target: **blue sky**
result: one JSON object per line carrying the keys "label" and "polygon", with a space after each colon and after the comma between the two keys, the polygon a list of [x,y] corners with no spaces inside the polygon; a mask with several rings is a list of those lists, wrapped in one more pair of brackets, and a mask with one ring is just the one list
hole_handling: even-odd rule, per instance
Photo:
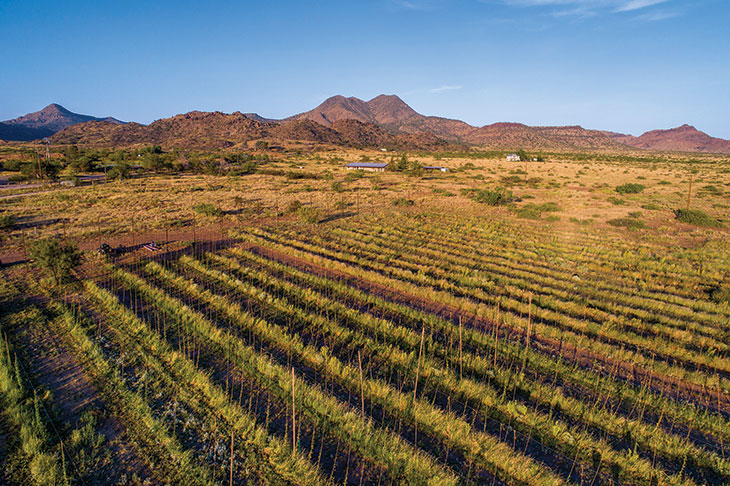
{"label": "blue sky", "polygon": [[0,0],[0,119],[12,118],[57,102],[76,112],[148,123],[156,119],[196,109],[252,112],[279,118],[310,109],[334,93],[368,99],[382,93],[398,95],[422,114],[459,118],[477,126],[505,120],[537,125],[574,125],[633,133],[690,123],[714,136],[730,138],[730,10],[727,0],[345,0],[241,2],[211,1],[62,1]]}

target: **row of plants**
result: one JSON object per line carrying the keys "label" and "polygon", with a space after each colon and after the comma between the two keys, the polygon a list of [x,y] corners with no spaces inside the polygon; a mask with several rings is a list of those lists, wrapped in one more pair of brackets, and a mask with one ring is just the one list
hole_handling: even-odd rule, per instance
{"label": "row of plants", "polygon": [[[303,376],[298,376],[296,382],[296,408],[303,417],[319,426],[349,445],[351,449],[374,463],[384,466],[394,479],[425,484],[456,484],[456,479],[453,473],[446,471],[433,459],[417,450],[390,431],[377,428],[372,422],[366,421],[356,412],[315,385],[308,384]],[[139,293],[164,312],[168,321],[181,325],[181,331],[193,335],[220,356],[234,364],[237,370],[282,400],[292,400],[292,382],[290,370],[215,325],[203,315],[137,276],[116,267],[114,276],[126,284],[129,289]],[[267,322],[246,314],[237,306],[228,303],[190,282],[185,283],[194,287],[194,293],[200,299],[208,297],[221,306],[220,311],[236,312],[236,325],[252,329],[260,339],[269,341],[284,349],[291,351],[312,352],[278,326],[272,326]],[[158,277],[181,278],[165,274],[167,270],[151,262],[146,269]],[[318,361],[315,368],[322,368],[326,359],[317,352]]]}
{"label": "row of plants", "polygon": [[[388,263],[377,263],[370,257],[354,255],[349,252],[323,248],[327,244],[324,239],[310,243],[304,237],[294,233],[279,235],[272,231],[253,229],[242,238],[266,245],[277,245],[289,252],[295,252],[308,258],[316,257],[330,264],[343,265],[370,279],[386,280],[388,284],[397,288],[418,288],[419,292],[437,295],[439,301],[449,301],[459,308],[475,303],[494,308],[499,302],[504,309],[508,310],[519,327],[526,328],[526,320],[520,317],[532,312],[535,319],[534,328],[536,337],[540,334],[558,338],[564,337],[589,350],[598,350],[608,356],[622,350],[630,350],[633,361],[658,372],[673,376],[678,376],[694,384],[706,385],[720,377],[707,372],[707,368],[721,374],[728,373],[723,363],[718,361],[711,355],[700,355],[679,349],[667,348],[660,338],[645,338],[635,335],[628,335],[596,323],[570,317],[553,310],[539,308],[533,309],[526,301],[528,297],[527,292],[520,298],[498,298],[486,291],[458,287],[450,283],[438,280],[425,274],[397,268],[397,263],[394,258]],[[723,388],[730,389],[730,384],[722,377],[719,382]],[[683,366],[674,365],[678,360]]]}
{"label": "row of plants", "polygon": [[[275,483],[300,484],[328,484],[304,456],[294,453],[288,443],[267,433],[264,427],[238,404],[231,401],[227,393],[211,381],[210,377],[196,367],[192,359],[175,350],[150,329],[135,313],[127,308],[108,291],[87,281],[86,292],[99,303],[99,311],[105,315],[107,324],[115,332],[114,339],[121,340],[125,354],[136,355],[142,359],[147,370],[155,373],[160,379],[156,392],[167,388],[175,399],[197,410],[199,423],[215,423],[222,437],[231,437],[234,442],[232,449],[240,464],[236,463],[236,470],[245,471],[247,475]],[[180,383],[187,383],[187,387],[180,387]]]}
{"label": "row of plants", "polygon": [[[462,291],[466,288],[484,291],[503,301],[510,298],[524,299],[524,295],[537,294],[533,302],[536,307],[562,314],[574,319],[589,320],[598,325],[603,333],[609,325],[616,333],[624,335],[630,333],[646,338],[650,336],[660,336],[674,347],[681,348],[691,353],[707,354],[719,358],[727,354],[730,348],[725,340],[730,336],[721,317],[709,326],[699,324],[692,320],[692,316],[666,317],[658,307],[637,308],[620,297],[612,299],[607,295],[599,295],[588,288],[579,289],[575,282],[555,281],[552,277],[537,276],[522,271],[482,262],[477,263],[467,257],[453,258],[422,246],[413,246],[406,240],[389,241],[381,238],[369,238],[359,235],[353,238],[356,243],[347,240],[342,244],[355,254],[363,255],[362,249],[366,248],[368,258],[391,266],[397,266],[418,275],[423,274],[439,282],[445,282]],[[392,261],[398,254],[398,264]],[[418,256],[413,255],[418,247]]]}
{"label": "row of plants", "polygon": [[[375,233],[385,227],[389,229],[398,228],[415,237],[445,239],[447,244],[451,240],[476,251],[482,247],[519,253],[521,258],[545,265],[555,262],[569,263],[584,270],[595,272],[597,276],[608,274],[611,281],[622,280],[634,287],[636,283],[636,269],[641,269],[641,284],[649,285],[653,296],[685,296],[690,302],[697,297],[696,289],[704,283],[717,283],[723,280],[723,274],[730,268],[720,252],[713,251],[709,248],[691,251],[676,249],[668,256],[666,248],[650,242],[643,242],[640,247],[629,247],[624,239],[612,239],[605,235],[576,234],[572,231],[553,229],[547,236],[540,229],[524,225],[518,227],[505,222],[461,219],[457,222],[450,220],[444,221],[435,213],[409,219],[401,218],[395,221],[381,221],[366,217],[359,224]],[[698,265],[698,259],[707,259],[707,265]]]}
{"label": "row of plants", "polygon": [[[688,444],[685,438],[666,433],[655,424],[646,424],[640,420],[627,419],[605,410],[606,401],[592,399],[587,403],[565,396],[559,389],[530,378],[519,366],[494,366],[490,357],[467,351],[452,352],[440,341],[433,338],[433,323],[429,322],[430,337],[424,341],[423,377],[431,376],[438,387],[452,398],[458,398],[486,412],[494,420],[520,428],[520,423],[524,426],[522,430],[570,455],[580,450],[582,460],[592,460],[590,452],[598,447],[584,431],[566,426],[553,417],[563,415],[571,423],[588,426],[603,433],[607,439],[617,444],[629,435],[637,446],[647,452],[674,461],[682,462],[687,457],[692,457],[692,464],[715,471],[721,475],[728,473],[728,465],[716,455]],[[317,326],[320,334],[330,334],[346,342],[346,346],[356,346],[360,349],[373,348],[372,356],[386,356],[392,362],[398,354],[391,346],[395,346],[412,355],[418,352],[419,339],[418,332],[398,325],[393,322],[358,312],[346,305],[332,300],[322,293],[313,291],[317,282],[300,287],[243,266],[230,259],[210,254],[209,259],[254,282],[258,289],[247,287],[240,282],[194,261],[185,263],[202,274],[226,284],[239,294],[264,295],[263,289],[284,294],[297,308],[318,309],[319,316],[328,316],[323,325]],[[508,400],[508,389],[528,398],[526,405],[551,411],[549,417],[520,406],[517,402]],[[613,463],[610,450],[605,466],[617,470],[629,471],[626,476],[631,477],[632,465],[619,458]],[[556,430],[578,439],[562,444],[555,435]],[[543,425],[553,425],[552,429],[536,430],[530,419]],[[457,369],[461,375],[464,369],[472,379],[457,380]],[[478,349],[494,349],[492,342],[481,342]],[[362,334],[373,336],[365,341],[351,342],[355,339],[363,339]],[[514,354],[513,364],[521,361],[515,350],[511,350]],[[286,312],[287,305],[278,304],[279,312]],[[463,339],[464,329],[458,329],[459,338]],[[387,342],[390,346],[379,345],[380,340]],[[358,338],[349,338],[348,333],[356,334]],[[268,297],[274,303],[279,299]],[[348,325],[345,330],[339,324]]]}
{"label": "row of plants", "polygon": [[[24,384],[25,380],[17,354],[11,347],[6,334],[3,331],[0,335],[0,404],[2,404],[2,416],[13,429],[19,443],[19,450],[26,459],[29,478],[34,484],[41,486],[70,485],[70,479],[67,474],[63,453],[54,447],[55,442],[41,415],[41,399]],[[42,313],[34,307],[4,315],[1,330],[11,321],[21,321],[26,324],[44,320]]]}
{"label": "row of plants", "polygon": [[697,305],[697,299],[665,298],[654,289],[648,292],[635,282],[616,283],[615,275],[585,273],[582,268],[577,275],[575,265],[568,265],[561,261],[548,261],[538,260],[531,255],[511,249],[506,251],[500,247],[498,242],[478,242],[478,248],[461,242],[449,241],[449,235],[438,232],[425,237],[399,228],[348,228],[335,229],[360,238],[372,239],[383,238],[390,241],[417,246],[421,251],[438,252],[440,258],[452,259],[472,271],[488,270],[498,275],[519,275],[525,279],[536,280],[556,288],[570,288],[573,292],[594,295],[597,301],[619,302],[637,317],[642,318],[657,315],[670,317],[670,325],[681,327],[683,322],[693,332],[716,334],[713,329],[705,330],[705,326],[720,329],[727,315],[717,306],[705,301],[703,306]]}
{"label": "row of plants", "polygon": [[[49,309],[58,315],[53,324],[62,332],[64,342],[96,386],[110,411],[122,421],[126,431],[139,453],[153,470],[167,478],[172,484],[214,485],[208,468],[197,463],[190,450],[186,450],[155,414],[143,396],[129,387],[119,366],[106,358],[103,347],[90,337],[98,328],[89,319],[82,315],[78,307],[72,307],[60,301],[52,301],[49,305]],[[91,282],[86,282],[84,286],[85,294],[95,299],[105,297],[104,291]]]}
{"label": "row of plants", "polygon": [[[515,453],[509,447],[488,435],[478,431],[466,421],[453,413],[445,412],[427,401],[409,395],[395,388],[381,379],[362,376],[356,366],[348,365],[326,350],[305,344],[299,336],[289,332],[281,326],[249,315],[237,304],[163,268],[152,262],[145,268],[192,296],[203,301],[225,315],[236,325],[248,324],[258,337],[271,345],[284,350],[301,363],[327,376],[354,394],[362,394],[363,399],[378,405],[391,415],[419,430],[434,437],[451,450],[460,451],[467,460],[479,468],[495,473],[500,480],[528,484],[528,478],[541,478],[547,484],[562,484],[558,478],[526,457],[518,458],[521,454]],[[292,312],[304,319],[304,310],[285,306]]]}
{"label": "row of plants", "polygon": [[[506,339],[499,339],[497,331],[488,333],[466,326],[458,326],[454,319],[450,320],[403,305],[357,289],[337,280],[316,275],[306,272],[239,248],[229,250],[234,259],[210,254],[209,260],[249,280],[254,274],[253,268],[261,268],[268,274],[283,278],[310,292],[316,292],[338,301],[349,307],[361,309],[375,316],[385,316],[399,327],[406,327],[416,331],[425,327],[431,330],[424,346],[431,351],[430,344],[434,339],[440,340],[448,361],[454,342],[461,338],[463,348],[485,358],[495,360],[492,370],[507,366],[512,362],[524,362],[527,378],[532,373],[543,382],[561,386],[562,390],[553,390],[557,397],[564,392],[579,400],[600,403],[617,411],[623,410],[626,417],[641,410],[646,416],[663,417],[657,423],[682,435],[680,424],[689,424],[715,437],[716,450],[723,450],[722,443],[730,440],[730,422],[706,409],[692,406],[682,401],[671,400],[662,393],[654,393],[645,384],[635,387],[624,381],[618,380],[614,374],[601,374],[598,369],[585,370],[573,365],[564,356],[556,359]],[[395,337],[403,334],[394,332],[378,338]],[[483,377],[492,378],[488,370]],[[702,445],[713,446],[705,441],[700,441]]]}

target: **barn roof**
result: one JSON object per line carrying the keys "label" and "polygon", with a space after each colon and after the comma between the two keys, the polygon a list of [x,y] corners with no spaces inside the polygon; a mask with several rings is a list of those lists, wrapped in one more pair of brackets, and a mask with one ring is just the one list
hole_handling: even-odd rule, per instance
{"label": "barn roof", "polygon": [[347,164],[346,168],[347,167],[373,168],[384,168],[388,166],[388,164],[386,163],[379,163],[359,162],[354,162]]}

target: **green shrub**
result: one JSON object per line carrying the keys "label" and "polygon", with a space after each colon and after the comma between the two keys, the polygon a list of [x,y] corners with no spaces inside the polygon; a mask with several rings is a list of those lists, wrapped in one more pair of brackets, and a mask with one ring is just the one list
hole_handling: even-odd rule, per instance
{"label": "green shrub", "polygon": [[608,220],[607,223],[613,226],[620,227],[624,227],[632,230],[645,228],[647,226],[643,221],[633,217],[628,217],[624,218],[619,218]]}
{"label": "green shrub", "polygon": [[659,205],[655,203],[651,202],[640,206],[643,208],[641,209],[650,210],[660,210],[662,209],[660,205]]}
{"label": "green shrub", "polygon": [[322,218],[321,213],[317,208],[311,207],[307,207],[301,206],[297,211],[297,213],[302,220],[303,221],[308,224],[316,224],[320,222]]}
{"label": "green shrub", "polygon": [[257,164],[251,161],[250,162],[246,162],[232,168],[228,172],[228,176],[241,176],[255,173],[257,170]]}
{"label": "green shrub", "polygon": [[299,200],[293,200],[288,204],[286,212],[289,213],[293,213],[299,210],[303,205]]}
{"label": "green shrub", "polygon": [[193,206],[193,209],[196,213],[207,216],[219,216],[223,214],[222,210],[218,207],[212,204],[206,203],[200,203]]}
{"label": "green shrub", "polygon": [[46,271],[53,277],[56,285],[70,279],[73,275],[73,270],[80,265],[83,259],[83,255],[75,245],[71,243],[62,243],[58,238],[50,238],[36,241],[31,247],[30,252],[31,258],[36,266]]}
{"label": "green shrub", "polygon": [[548,202],[539,205],[532,203],[527,204],[521,208],[514,210],[518,217],[529,219],[541,219],[543,212],[553,212],[560,211],[559,207],[556,203],[552,202]]}
{"label": "green shrub", "polygon": [[393,201],[393,205],[396,206],[412,206],[416,203],[413,200],[401,197],[394,200]]}
{"label": "green shrub", "polygon": [[343,185],[342,182],[336,181],[337,182],[332,182],[331,187],[332,191],[337,192],[344,192],[344,190],[345,190]]}
{"label": "green shrub", "polygon": [[585,219],[581,219],[573,217],[570,217],[569,220],[571,222],[578,225],[585,226],[590,225],[593,221],[593,219],[589,218]]}
{"label": "green shrub", "polygon": [[480,190],[478,189],[467,189],[462,191],[463,194],[478,202],[494,206],[496,206],[508,204],[516,200],[516,199],[512,192],[504,188],[500,187],[493,190],[485,189]]}
{"label": "green shrub", "polygon": [[358,179],[364,178],[366,174],[363,170],[358,169],[353,171],[348,171],[348,172],[343,179],[347,182],[352,182]]}
{"label": "green shrub", "polygon": [[643,192],[645,188],[642,184],[634,183],[626,183],[615,188],[615,191],[620,194],[635,194]]}
{"label": "green shrub", "polygon": [[16,222],[15,216],[11,214],[0,215],[0,230],[8,230],[13,228]]}
{"label": "green shrub", "polygon": [[728,286],[720,287],[715,289],[711,294],[711,299],[715,302],[720,304],[725,303],[730,303],[730,285]]}
{"label": "green shrub", "polygon": [[624,205],[627,203],[624,200],[616,197],[610,196],[612,197],[607,198],[607,201],[614,205]]}
{"label": "green shrub", "polygon": [[697,226],[714,227],[721,227],[722,225],[720,222],[710,216],[705,212],[701,210],[688,209],[678,209],[674,211],[676,219],[681,222]]}

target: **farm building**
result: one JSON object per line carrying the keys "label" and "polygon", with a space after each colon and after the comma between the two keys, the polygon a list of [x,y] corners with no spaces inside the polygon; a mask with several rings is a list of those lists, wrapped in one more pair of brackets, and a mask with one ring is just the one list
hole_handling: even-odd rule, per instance
{"label": "farm building", "polygon": [[517,154],[516,153],[512,153],[507,155],[506,160],[509,161],[515,162],[516,161],[521,161],[521,157]]}
{"label": "farm building", "polygon": [[362,170],[380,172],[384,172],[389,164],[385,163],[380,163],[358,162],[353,162],[346,165],[347,170]]}
{"label": "farm building", "polygon": [[448,168],[439,166],[423,166],[423,168],[424,170],[433,171],[448,172],[449,170]]}

